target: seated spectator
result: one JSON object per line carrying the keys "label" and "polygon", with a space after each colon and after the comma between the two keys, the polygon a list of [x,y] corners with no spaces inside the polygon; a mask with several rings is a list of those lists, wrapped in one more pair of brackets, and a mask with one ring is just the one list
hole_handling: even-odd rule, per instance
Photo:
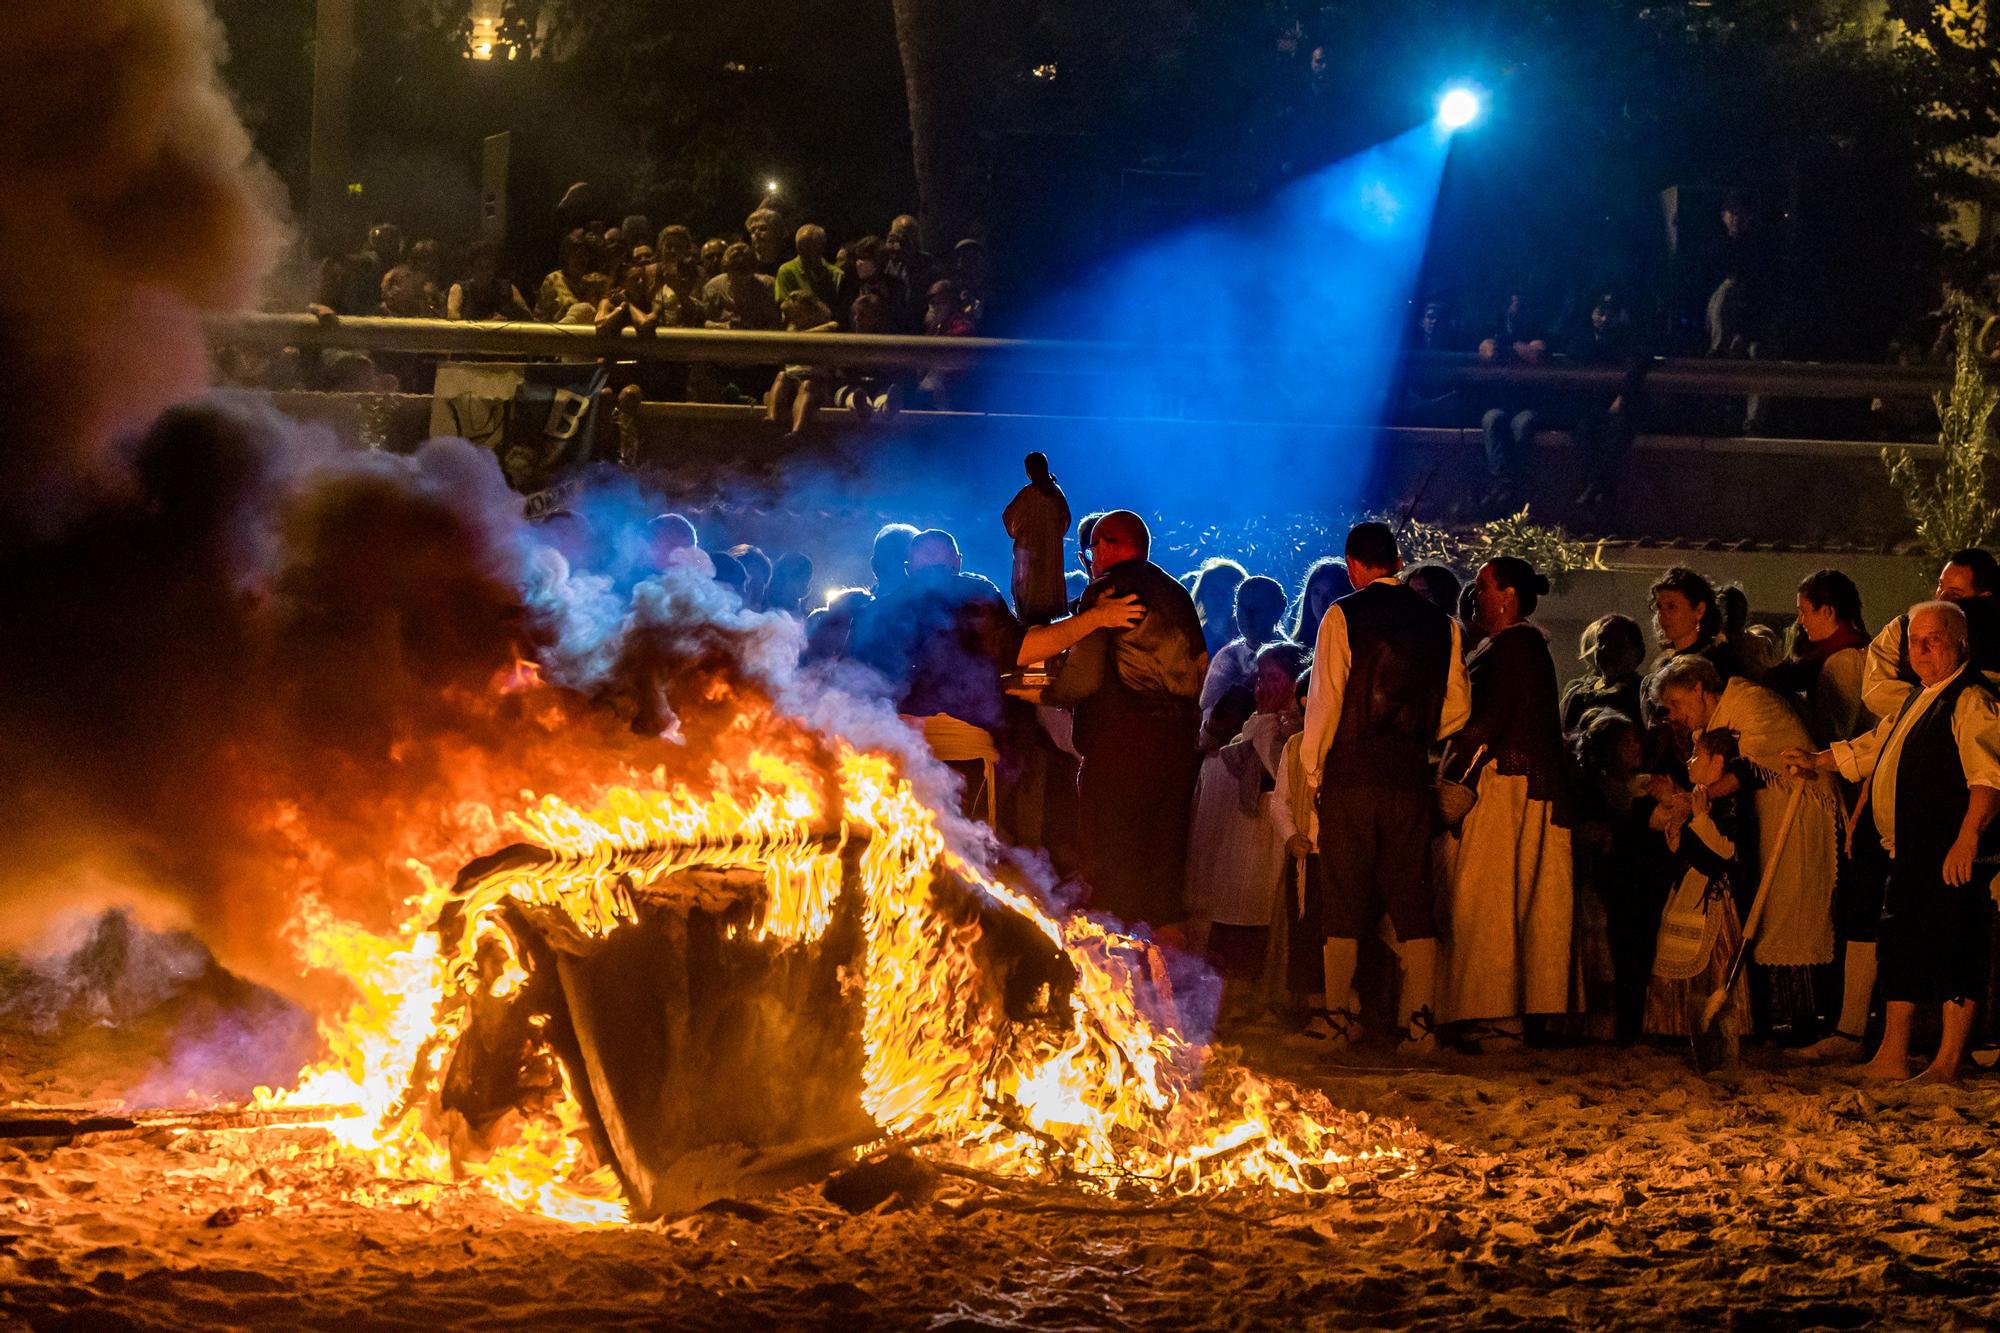
{"label": "seated spectator", "polygon": [[410,264],[400,264],[383,274],[379,312],[386,317],[409,318],[438,318],[444,311],[436,304],[435,294],[427,285],[422,274]]}
{"label": "seated spectator", "polygon": [[715,237],[704,242],[699,250],[698,274],[702,287],[723,272],[725,258],[731,243],[727,238]]}
{"label": "seated spectator", "polygon": [[552,323],[565,321],[574,306],[587,301],[595,308],[602,295],[592,298],[585,296],[593,251],[580,227],[565,237],[560,249],[560,265],[544,278],[537,295],[534,311],[537,320]]}
{"label": "seated spectator", "polygon": [[605,294],[596,311],[595,324],[599,334],[616,334],[629,327],[639,337],[651,337],[661,325],[667,313],[656,300],[646,264],[628,263],[622,273],[619,288]]}
{"label": "seated spectator", "polygon": [[366,262],[357,255],[329,255],[318,265],[313,294],[307,305],[307,311],[322,321],[329,321],[342,316],[358,316],[372,313],[379,301],[379,275],[371,283]]}
{"label": "seated spectator", "polygon": [[977,332],[974,320],[965,307],[960,290],[954,281],[948,278],[935,281],[928,291],[923,330],[926,335],[944,337],[972,337]]}
{"label": "seated spectator", "polygon": [[989,280],[985,245],[977,239],[960,240],[954,249],[951,276],[959,290],[961,302],[976,326],[983,323]]}
{"label": "seated spectator", "polygon": [[[1537,408],[1539,394],[1521,386],[1499,386],[1489,396],[1496,401],[1481,417],[1490,487],[1479,505],[1487,513],[1511,513],[1522,500],[1540,417]],[[1480,361],[1503,366],[1538,367],[1547,359],[1548,344],[1539,327],[1529,315],[1523,295],[1511,293],[1495,328],[1477,345]]]}
{"label": "seated spectator", "polygon": [[[971,337],[976,332],[970,316],[964,309],[956,285],[950,279],[941,279],[932,285],[923,319],[923,334],[935,337]],[[919,388],[928,398],[932,409],[942,411],[953,410],[955,389],[963,373],[931,368],[921,379]]]}
{"label": "seated spectator", "polygon": [[799,228],[795,236],[796,256],[778,267],[773,293],[781,305],[792,294],[803,291],[816,298],[830,311],[838,307],[841,269],[826,261],[827,239],[825,229],[812,223]]}
{"label": "seated spectator", "polygon": [[1283,640],[1279,625],[1287,605],[1283,587],[1271,578],[1255,576],[1244,579],[1236,588],[1234,618],[1239,634],[1213,653],[1199,700],[1205,715],[1213,710],[1223,695],[1231,689],[1251,686],[1260,652],[1267,646]]}
{"label": "seated spectator", "polygon": [[784,218],[776,209],[767,205],[754,210],[745,220],[744,228],[753,255],[755,270],[767,276],[774,275],[785,259],[784,242]]}
{"label": "seated spectator", "polygon": [[[906,295],[883,271],[879,239],[869,235],[856,241],[848,249],[848,260],[841,270],[834,310],[855,332],[897,333]],[[872,299],[870,327],[864,330],[853,307],[864,296]]]}
{"label": "seated spectator", "polygon": [[911,215],[902,215],[893,220],[882,243],[883,270],[885,275],[898,290],[904,305],[899,314],[900,331],[915,333],[923,330],[925,309],[931,287],[941,276],[940,266],[934,257],[924,251],[918,219]]}
{"label": "seated spectator", "polygon": [[497,244],[489,240],[482,240],[471,246],[467,276],[451,286],[447,301],[447,317],[455,321],[481,321],[495,319],[533,320],[534,313],[514,284],[500,273],[500,252]]}
{"label": "seated spectator", "polygon": [[[1398,420],[1406,424],[1442,427],[1455,424],[1453,409],[1458,390],[1449,368],[1419,363],[1404,366],[1399,378]],[[1446,318],[1446,307],[1439,301],[1430,301],[1423,306],[1417,320],[1408,327],[1403,344],[1404,353],[1439,354],[1460,350]]]}
{"label": "seated spectator", "polygon": [[1294,641],[1308,646],[1316,641],[1319,625],[1328,607],[1354,590],[1343,557],[1327,556],[1317,560],[1307,569],[1293,603],[1293,613],[1287,636]]}
{"label": "seated spectator", "polygon": [[644,215],[634,214],[625,217],[620,223],[619,232],[628,257],[636,259],[639,248],[650,246],[655,238],[655,230],[650,219]]}
{"label": "seated spectator", "polygon": [[441,242],[433,238],[423,238],[415,242],[410,248],[407,262],[421,277],[429,294],[430,304],[441,316],[445,309],[448,287],[444,277],[445,267],[444,249]]}
{"label": "seated spectator", "polygon": [[1621,367],[1624,372],[1616,389],[1607,394],[1601,390],[1578,395],[1571,438],[1580,455],[1585,476],[1585,485],[1575,502],[1579,509],[1596,509],[1607,503],[1619,479],[1632,438],[1643,365],[1634,350],[1624,311],[1615,297],[1606,293],[1593,304],[1587,327],[1564,349],[1568,360],[1584,365]]}
{"label": "seated spectator", "polygon": [[[788,438],[798,438],[812,423],[820,407],[832,400],[836,373],[828,366],[803,363],[789,363],[778,372],[768,395],[767,419],[773,425],[788,425]],[[782,303],[786,330],[795,333],[831,333],[839,328],[826,306],[810,291],[801,289],[790,294]]]}
{"label": "seated spectator", "polygon": [[620,272],[630,259],[630,243],[619,226],[604,226],[597,230],[598,265],[601,270],[610,273]]}
{"label": "seated spectator", "polygon": [[[845,371],[840,374],[833,400],[837,406],[847,409],[860,421],[893,419],[901,407],[901,386],[894,374],[884,370],[871,369],[859,371]],[[875,293],[865,293],[854,301],[852,308],[853,331],[857,333],[890,333],[886,303]]]}
{"label": "seated spectator", "polygon": [[729,246],[723,258],[723,271],[707,283],[702,292],[707,328],[723,329],[777,330],[783,327],[783,319],[773,293],[773,279],[757,272],[753,252],[748,245],[739,242]]}
{"label": "seated spectator", "polygon": [[680,308],[683,322],[698,308],[700,291],[705,282],[692,235],[687,227],[675,224],[662,228],[657,238],[654,280],[656,292],[662,290],[671,294]]}
{"label": "seated spectator", "polygon": [[1637,724],[1644,717],[1641,706],[1641,672],[1645,659],[1645,641],[1638,623],[1627,616],[1614,614],[1601,617],[1587,626],[1580,637],[1578,654],[1587,672],[1569,683],[1562,697],[1562,724],[1566,734],[1580,733],[1589,714],[1600,709],[1612,709]]}

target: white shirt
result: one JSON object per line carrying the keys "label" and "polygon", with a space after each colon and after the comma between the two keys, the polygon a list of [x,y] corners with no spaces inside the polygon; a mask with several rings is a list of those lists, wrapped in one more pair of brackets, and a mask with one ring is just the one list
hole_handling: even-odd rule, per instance
{"label": "white shirt", "polygon": [[[1308,790],[1317,791],[1321,782],[1325,758],[1331,746],[1342,714],[1346,682],[1351,671],[1352,653],[1343,612],[1337,602],[1328,608],[1319,627],[1311,670],[1301,760]],[[1445,693],[1436,738],[1441,739],[1462,729],[1471,715],[1470,686],[1463,659],[1460,625],[1450,618],[1450,659]]]}
{"label": "white shirt", "polygon": [[1907,616],[1899,615],[1891,620],[1874,638],[1867,649],[1861,694],[1864,706],[1879,719],[1891,719],[1897,716],[1904,702],[1917,688],[1899,675],[1906,665]]}
{"label": "white shirt", "polygon": [[[1837,742],[1830,747],[1842,776],[1856,782],[1873,775],[1870,802],[1884,848],[1893,856],[1896,784],[1902,751],[1910,731],[1931,708],[1940,692],[1968,668],[1963,667],[1945,680],[1921,690],[1901,715],[1885,717],[1873,730],[1853,740]],[[1985,692],[1969,689],[1960,694],[1951,724],[1968,784],[2000,790],[2000,707]]]}

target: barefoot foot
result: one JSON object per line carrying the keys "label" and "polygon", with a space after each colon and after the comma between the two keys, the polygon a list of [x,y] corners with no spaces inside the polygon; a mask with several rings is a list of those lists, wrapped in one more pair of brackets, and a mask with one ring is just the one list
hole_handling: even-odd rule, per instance
{"label": "barefoot foot", "polygon": [[1954,1086],[1959,1082],[1957,1068],[1948,1069],[1938,1064],[1934,1063],[1906,1082],[1912,1085],[1935,1085]]}
{"label": "barefoot foot", "polygon": [[1878,1055],[1876,1060],[1853,1068],[1853,1076],[1866,1083],[1895,1083],[1907,1081],[1909,1076],[1906,1062],[1884,1063]]}

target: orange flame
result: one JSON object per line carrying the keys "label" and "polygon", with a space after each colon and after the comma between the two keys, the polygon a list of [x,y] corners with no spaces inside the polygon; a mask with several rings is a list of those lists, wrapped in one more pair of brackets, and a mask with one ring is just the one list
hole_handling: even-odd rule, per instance
{"label": "orange flame", "polygon": [[[716,790],[701,797],[657,771],[602,790],[586,808],[548,795],[466,824],[507,829],[558,855],[551,862],[501,870],[458,899],[436,866],[410,861],[422,889],[405,904],[400,931],[387,938],[344,922],[309,900],[295,919],[303,962],[346,978],[358,996],[339,1021],[321,1025],[328,1055],[284,1092],[259,1091],[268,1103],[358,1105],[362,1113],[326,1126],[340,1143],[401,1180],[469,1181],[518,1207],[582,1225],[615,1223],[626,1217],[614,1176],[593,1161],[581,1110],[566,1081],[550,1114],[523,1118],[512,1140],[480,1161],[457,1160],[420,1105],[463,1027],[475,952],[487,940],[509,948],[492,915],[509,902],[558,907],[579,930],[598,938],[636,917],[633,891],[693,867],[761,871],[765,891],[754,929],[781,948],[817,940],[831,924],[841,887],[842,846],[857,837],[865,954],[860,961],[864,1109],[885,1134],[939,1159],[1020,1177],[1073,1180],[1104,1191],[1211,1193],[1244,1187],[1304,1194],[1341,1188],[1354,1166],[1403,1156],[1414,1139],[1332,1107],[1323,1098],[1218,1061],[1149,1008],[1151,947],[1082,915],[1057,920],[1030,896],[996,881],[949,847],[937,817],[888,758],[838,745],[834,794],[816,771],[759,748],[736,770],[715,767]],[[968,927],[942,921],[930,889],[941,868],[1030,921],[1076,968],[1066,1025],[1013,1023],[985,997]],[[454,900],[468,923],[447,954],[433,923]],[[510,950],[491,991],[504,995],[528,976]],[[828,845],[829,797],[838,795],[837,841]]]}

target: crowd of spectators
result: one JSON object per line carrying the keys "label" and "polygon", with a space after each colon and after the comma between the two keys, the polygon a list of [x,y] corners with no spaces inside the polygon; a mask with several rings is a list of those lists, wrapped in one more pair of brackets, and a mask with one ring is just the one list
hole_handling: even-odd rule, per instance
{"label": "crowd of spectators", "polygon": [[1676,566],[1651,586],[1649,636],[1634,616],[1605,614],[1582,634],[1583,675],[1560,687],[1554,651],[1533,617],[1550,583],[1525,560],[1501,555],[1472,570],[1404,565],[1394,531],[1364,522],[1291,588],[1218,557],[1176,577],[1153,562],[1148,525],[1130,510],[1089,513],[1077,525],[1047,459],[1036,455],[1001,521],[1016,546],[1010,593],[966,569],[953,534],[892,523],[874,534],[871,584],[809,598],[810,562],[743,548],[702,553],[685,518],[661,516],[662,561],[702,560],[750,606],[800,618],[804,668],[843,688],[884,695],[963,782],[963,807],[1013,845],[1043,851],[1087,907],[1140,927],[1163,949],[1201,952],[1224,979],[1219,1022],[1288,1026],[1292,1043],[1333,1053],[1364,1039],[1426,1053],[1593,1040],[1664,1043],[1727,1062],[1749,1041],[1805,1061],[1856,1062],[1867,1079],[1907,1078],[1913,1042],[1936,1045],[1922,1079],[1955,1080],[1975,1038],[1994,926],[1988,835],[2000,788],[2000,565],[1984,550],[1960,551],[1941,570],[1935,595],[1870,634],[1853,580],[1830,568],[1803,580],[1788,636],[1748,624],[1743,593]]}
{"label": "crowd of spectators", "polygon": [[[388,222],[373,226],[361,249],[322,260],[308,310],[322,317],[365,316],[531,321],[564,324],[776,330],[785,326],[785,303],[801,295],[817,302],[835,329],[968,337],[978,330],[986,298],[986,266],[982,242],[961,239],[947,257],[928,252],[915,216],[897,216],[882,234],[857,237],[834,249],[825,228],[809,222],[789,231],[781,213],[767,205],[750,213],[739,236],[716,236],[698,243],[689,228],[675,223],[657,229],[644,215],[629,215],[614,225],[595,220],[572,228],[561,239],[554,267],[526,288],[519,285],[497,243],[485,240],[471,244],[457,268],[448,271],[442,244],[429,238],[407,243],[400,228]],[[859,318],[855,306],[870,297]]]}
{"label": "crowd of spectators", "polygon": [[[588,220],[562,236],[553,268],[525,289],[510,275],[499,245],[485,239],[471,245],[451,278],[437,240],[408,242],[394,223],[374,225],[361,249],[322,261],[308,310],[325,322],[357,316],[562,324],[644,336],[674,328],[896,334],[967,338],[978,333],[988,294],[982,242],[962,239],[946,258],[928,252],[915,216],[897,216],[882,234],[858,237],[834,250],[825,228],[811,222],[789,230],[782,215],[767,203],[747,216],[741,236],[697,240],[688,227],[631,215],[614,224]],[[773,423],[801,433],[823,406],[836,405],[863,419],[894,414],[907,393],[936,408],[950,405],[950,377],[940,374],[903,379],[808,364],[788,364],[778,371],[734,372],[646,363],[619,371],[651,397],[762,402]],[[350,356],[319,366],[318,387],[423,389],[424,366]]]}

